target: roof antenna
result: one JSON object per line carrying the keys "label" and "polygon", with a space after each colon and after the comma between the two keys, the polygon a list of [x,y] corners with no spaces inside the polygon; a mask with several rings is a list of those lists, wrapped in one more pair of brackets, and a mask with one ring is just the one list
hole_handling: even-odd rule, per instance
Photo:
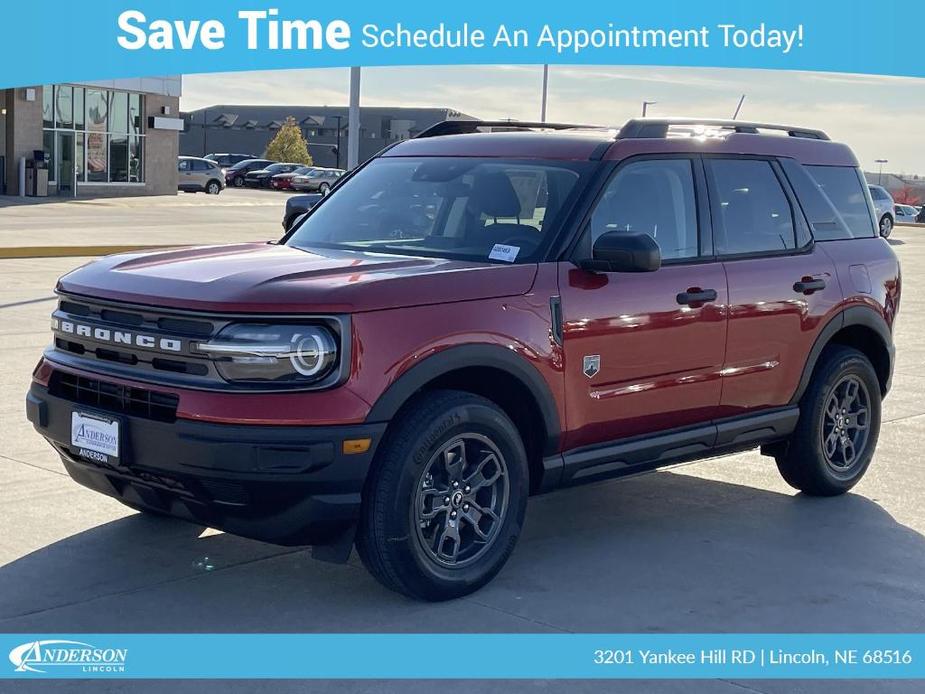
{"label": "roof antenna", "polygon": [[731,120],[736,120],[740,112],[742,106],[746,97],[746,94],[742,94],[739,101]]}

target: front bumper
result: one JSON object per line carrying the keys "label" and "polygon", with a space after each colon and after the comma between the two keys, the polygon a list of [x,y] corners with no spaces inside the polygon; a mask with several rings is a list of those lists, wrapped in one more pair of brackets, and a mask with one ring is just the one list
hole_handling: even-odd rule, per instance
{"label": "front bumper", "polygon": [[[362,487],[386,424],[305,427],[216,424],[183,419],[167,422],[95,408],[53,395],[41,384],[33,382],[26,400],[27,417],[60,455],[68,473],[77,483],[116,498],[132,507],[155,511],[254,539],[285,545],[319,545],[335,541],[354,526],[360,509]],[[120,424],[121,451],[111,464],[80,458],[71,443],[71,418],[74,411],[116,418]],[[343,440],[372,438],[368,452],[344,455]]]}

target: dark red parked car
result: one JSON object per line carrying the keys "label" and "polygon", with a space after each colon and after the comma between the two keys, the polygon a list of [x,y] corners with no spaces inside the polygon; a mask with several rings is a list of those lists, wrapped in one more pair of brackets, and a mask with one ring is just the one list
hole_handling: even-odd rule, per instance
{"label": "dark red parked car", "polygon": [[724,121],[638,120],[616,131],[565,125],[449,121],[393,146],[352,173],[278,243],[132,253],[103,258],[60,278],[51,345],[37,367],[27,401],[28,417],[59,453],[75,480],[141,510],[164,513],[270,542],[315,545],[315,556],[345,560],[354,542],[365,565],[384,585],[420,599],[446,599],[475,591],[502,569],[521,532],[529,494],[760,446],[791,485],[810,495],[840,495],[857,483],[872,460],[894,362],[892,331],[900,300],[900,271],[890,244],[879,236],[867,187],[852,151],[815,130]]}
{"label": "dark red parked car", "polygon": [[311,166],[303,166],[288,172],[276,174],[270,177],[270,187],[274,189],[283,190],[293,190],[292,180],[295,176],[304,175],[315,169]]}

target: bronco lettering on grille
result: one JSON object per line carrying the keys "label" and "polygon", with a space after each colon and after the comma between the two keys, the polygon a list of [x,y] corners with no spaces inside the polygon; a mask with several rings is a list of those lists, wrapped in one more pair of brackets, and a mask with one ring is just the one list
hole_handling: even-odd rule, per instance
{"label": "bronco lettering on grille", "polygon": [[134,345],[142,348],[153,349],[157,348],[165,351],[182,352],[182,342],[177,339],[160,337],[120,330],[111,330],[107,328],[97,327],[56,318],[52,318],[52,326],[53,330],[88,338],[103,342],[107,342],[115,344]]}

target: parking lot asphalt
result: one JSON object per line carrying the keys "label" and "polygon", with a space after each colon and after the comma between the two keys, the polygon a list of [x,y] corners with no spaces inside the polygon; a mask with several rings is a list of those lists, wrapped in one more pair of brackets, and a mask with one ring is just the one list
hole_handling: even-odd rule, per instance
{"label": "parking lot asphalt", "polygon": [[[781,480],[772,461],[754,452],[720,458],[649,475],[562,491],[531,499],[524,534],[508,565],[491,585],[468,598],[441,604],[416,603],[379,587],[354,556],[346,566],[315,562],[306,551],[253,542],[174,520],[144,517],[71,481],[48,446],[25,421],[23,399],[33,367],[47,341],[55,278],[87,260],[82,258],[0,260],[0,508],[0,632],[827,632],[920,632],[925,630],[925,307],[925,229],[899,227],[891,241],[903,264],[904,293],[896,336],[898,354],[893,389],[886,401],[879,446],[869,473],[850,495],[819,500],[797,494]],[[234,202],[234,192],[226,198],[186,204],[184,195],[173,205],[116,202],[88,212],[71,205],[0,208],[0,235],[49,229],[53,216],[62,228],[56,233],[125,239],[117,224],[144,219],[129,229],[150,237],[164,224],[188,234],[187,243],[264,238],[278,230],[284,195],[247,192]],[[921,683],[747,681],[661,682],[280,683],[270,681],[237,683],[0,682],[0,691],[259,691],[480,691],[833,692],[921,692]],[[472,657],[478,654],[427,653],[421,658]]]}

